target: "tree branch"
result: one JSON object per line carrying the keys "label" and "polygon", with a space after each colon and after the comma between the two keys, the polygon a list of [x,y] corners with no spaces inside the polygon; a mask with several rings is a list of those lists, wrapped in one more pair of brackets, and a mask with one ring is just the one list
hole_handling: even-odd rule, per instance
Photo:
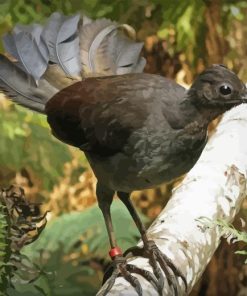
{"label": "tree branch", "polygon": [[[247,159],[247,105],[242,105],[233,109],[226,114],[217,128],[216,131],[207,144],[199,160],[192,170],[189,172],[181,184],[174,190],[173,195],[165,208],[151,226],[148,231],[148,237],[156,242],[158,246],[174,263],[183,273],[186,277],[188,285],[188,292],[190,292],[195,284],[200,278],[207,265],[214,253],[220,242],[221,236],[220,230],[217,226],[210,228],[205,228],[202,223],[197,220],[201,217],[206,217],[213,220],[222,219],[231,222],[239,210],[242,202],[246,195]],[[119,277],[108,295],[137,295],[133,288],[123,278]],[[158,295],[156,291],[152,285],[139,275],[134,275],[140,280],[143,290],[144,295]],[[147,259],[138,257],[139,258],[130,258],[128,262],[136,265],[140,268],[146,269],[152,271]],[[173,295],[173,291],[166,281],[164,289],[164,295]],[[185,295],[185,288],[180,278],[178,281],[180,291],[179,295]]]}

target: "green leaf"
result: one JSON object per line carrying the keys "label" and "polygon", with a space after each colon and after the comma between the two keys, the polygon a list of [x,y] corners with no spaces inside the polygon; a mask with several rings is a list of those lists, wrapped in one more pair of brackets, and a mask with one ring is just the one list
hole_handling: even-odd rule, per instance
{"label": "green leaf", "polygon": [[47,123],[45,117],[19,107],[7,111],[0,108],[0,116],[2,124],[0,126],[1,141],[0,142],[0,159],[1,167],[14,171],[18,171],[24,168],[31,169],[43,183],[45,189],[51,189],[63,174],[64,163],[71,161],[72,157],[67,145],[61,143],[52,136]]}
{"label": "green leaf", "polygon": [[236,251],[235,254],[243,255],[247,255],[247,250],[239,250],[241,251]]}
{"label": "green leaf", "polygon": [[[23,249],[24,254],[31,258],[38,257],[42,250],[54,252],[62,246],[64,254],[80,250],[83,244],[87,246],[88,250],[88,254],[84,254],[87,259],[89,256],[102,258],[107,257],[109,246],[108,238],[103,217],[101,212],[97,206],[94,206],[82,212],[75,212],[61,215],[49,223],[38,240],[31,245]],[[136,244],[140,235],[129,213],[123,204],[119,201],[114,201],[111,210],[116,237],[119,242],[119,246],[123,248],[124,250]],[[142,221],[147,222],[147,218],[141,215]]]}

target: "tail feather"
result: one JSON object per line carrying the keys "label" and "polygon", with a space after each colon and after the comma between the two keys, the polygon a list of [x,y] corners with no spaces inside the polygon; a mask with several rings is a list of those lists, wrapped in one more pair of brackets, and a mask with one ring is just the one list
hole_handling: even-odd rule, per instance
{"label": "tail feather", "polygon": [[14,57],[18,62],[13,63],[3,56],[0,56],[0,90],[6,94],[14,101],[21,105],[36,111],[43,113],[45,109],[46,102],[54,95],[62,89],[89,76],[119,75],[121,74],[142,72],[145,65],[145,59],[140,56],[143,44],[135,41],[135,32],[133,28],[127,25],[120,25],[108,19],[101,19],[94,21],[84,15],[81,20],[79,15],[65,16],[57,12],[52,14],[47,23],[44,27],[38,24],[34,24],[29,26],[23,25],[18,25],[14,28],[12,33],[4,36],[4,43],[6,51]]}
{"label": "tail feather", "polygon": [[115,22],[105,19],[101,19],[94,22],[90,22],[86,25],[82,24],[79,30],[80,42],[80,51],[83,73],[84,76],[109,75],[116,75],[136,72],[136,70],[142,72],[145,65],[144,60],[140,63],[139,56],[144,43],[137,43],[131,39],[135,39],[135,32],[133,28],[127,25],[119,25]]}
{"label": "tail feather", "polygon": [[27,33],[27,35],[31,36],[31,39],[35,41],[38,46],[37,50],[39,50],[44,59],[47,61],[49,60],[49,53],[48,48],[43,39],[41,36],[43,30],[43,26],[42,26],[38,24],[26,25],[21,25],[19,24],[15,26],[13,30],[13,33],[17,35],[21,33]]}
{"label": "tail feather", "polygon": [[6,51],[7,52],[11,55],[16,59],[19,60],[18,55],[17,46],[15,42],[15,40],[13,36],[14,35],[9,34],[5,34],[3,37],[3,44]]}
{"label": "tail feather", "polygon": [[107,19],[101,19],[84,25],[83,22],[79,29],[80,45],[80,54],[83,72],[85,76],[89,73],[101,73],[99,69],[96,69],[95,62],[97,51],[101,43],[106,36],[110,33],[116,29],[117,25],[116,23],[111,21]]}
{"label": "tail feather", "polygon": [[[146,60],[145,58],[140,56],[138,59],[138,60],[135,65],[135,67],[133,71],[133,73],[141,73],[143,72],[146,65]],[[122,73],[116,73],[119,75]]]}
{"label": "tail feather", "polygon": [[40,78],[44,73],[47,67],[48,61],[48,57],[47,55],[46,60],[39,50],[39,47],[35,39],[32,39],[31,33],[21,32],[16,35],[12,36],[9,36],[11,41],[9,42],[15,42],[16,46],[16,53],[15,58],[20,61],[21,64],[26,72],[33,76],[36,80],[39,80]]}
{"label": "tail feather", "polygon": [[81,69],[79,53],[79,38],[77,32],[78,24],[80,17],[78,14],[73,16],[67,17],[64,16],[59,13],[55,13],[51,15],[48,24],[43,28],[42,36],[47,44],[50,56],[50,61],[59,65],[68,76],[78,75]]}
{"label": "tail feather", "polygon": [[33,76],[37,80],[39,80],[46,70],[48,63],[49,57],[48,50],[45,44],[40,37],[41,31],[41,27],[37,25],[29,28],[26,26],[22,26],[19,25],[15,27],[12,35],[7,33],[3,38],[5,49],[14,57],[19,61],[18,65],[25,71],[29,74]]}
{"label": "tail feather", "polygon": [[54,94],[55,89],[53,90],[49,87],[41,79],[40,83],[41,87],[38,89],[34,78],[23,71],[12,62],[10,61],[4,56],[0,54],[0,90],[8,96],[12,100],[16,103],[33,110],[44,114],[45,104]]}
{"label": "tail feather", "polygon": [[48,66],[47,70],[43,76],[44,79],[48,81],[51,85],[59,90],[60,90],[77,82],[81,80],[81,77],[79,76],[67,76],[58,64],[52,64]]}
{"label": "tail feather", "polygon": [[32,36],[37,42],[39,45],[40,40],[40,37],[43,30],[43,27],[39,24],[33,23],[35,24],[30,25],[26,25],[18,24],[14,27],[13,32],[16,34],[23,32],[30,33]]}
{"label": "tail feather", "polygon": [[143,43],[138,43],[134,42],[125,36],[125,38],[117,38],[119,39],[117,43],[118,44],[117,51],[118,55],[116,60],[115,63],[117,66],[116,74],[124,74],[129,73],[136,72],[137,67],[139,66],[140,72],[142,72],[145,65],[146,64],[138,64],[140,63],[139,58],[141,51],[143,47]]}

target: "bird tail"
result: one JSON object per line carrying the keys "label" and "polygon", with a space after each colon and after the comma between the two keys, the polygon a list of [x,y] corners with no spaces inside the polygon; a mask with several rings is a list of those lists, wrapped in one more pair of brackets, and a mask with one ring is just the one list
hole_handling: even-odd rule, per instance
{"label": "bird tail", "polygon": [[12,32],[7,34],[3,37],[3,41],[6,52],[13,58],[11,60],[0,54],[0,91],[6,94],[8,98],[21,105],[28,108],[41,113],[45,112],[45,105],[49,99],[62,89],[79,81],[88,77],[96,76],[117,75],[142,72],[145,66],[146,61],[141,55],[143,44],[135,41],[135,32],[133,28],[127,25],[120,25],[107,19],[101,19],[94,21],[85,16],[81,17],[79,14],[70,16],[65,16],[55,11],[50,17],[44,26],[37,24],[27,26],[21,25],[16,25]]}

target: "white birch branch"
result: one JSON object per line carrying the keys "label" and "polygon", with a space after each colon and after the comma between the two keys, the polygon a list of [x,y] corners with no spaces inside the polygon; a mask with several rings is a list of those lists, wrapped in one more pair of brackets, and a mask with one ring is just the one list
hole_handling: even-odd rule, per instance
{"label": "white birch branch", "polygon": [[[180,186],[174,190],[172,197],[165,208],[151,226],[148,231],[148,237],[156,242],[158,246],[174,263],[183,273],[186,277],[188,285],[189,293],[195,284],[200,278],[207,265],[214,253],[220,242],[221,236],[220,231],[217,226],[206,230],[197,219],[201,217],[206,217],[213,220],[222,219],[231,222],[239,210],[242,202],[246,195],[247,159],[247,105],[241,105],[228,112],[223,118],[216,131],[207,144],[198,162],[194,167],[187,175]],[[108,295],[117,295],[126,296],[137,295],[133,288],[123,278],[119,277]],[[143,289],[144,296],[148,295],[153,296],[158,295],[153,286],[141,276],[134,274],[140,281]],[[140,268],[146,269],[153,272],[146,258],[137,258],[131,258],[128,262],[136,265]],[[173,291],[166,282],[164,290],[164,295],[173,295]],[[180,291],[179,295],[185,295],[185,288],[181,280],[182,279],[178,279]]]}

